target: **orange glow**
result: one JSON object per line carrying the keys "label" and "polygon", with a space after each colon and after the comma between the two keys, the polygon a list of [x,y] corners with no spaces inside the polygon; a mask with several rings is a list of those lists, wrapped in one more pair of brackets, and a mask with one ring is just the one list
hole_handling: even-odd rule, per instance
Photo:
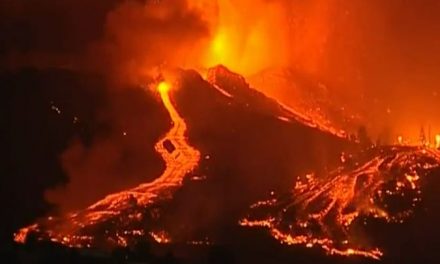
{"label": "orange glow", "polygon": [[166,244],[171,242],[171,240],[168,234],[164,231],[161,231],[157,232],[150,232],[151,237],[158,243],[161,244]]}
{"label": "orange glow", "polygon": [[228,52],[227,47],[227,38],[224,32],[219,32],[214,39],[212,43],[212,48],[211,46],[212,52],[213,60],[217,62],[217,64],[226,64],[226,59],[228,55],[227,52]]}
{"label": "orange glow", "polygon": [[14,241],[18,243],[25,243],[26,241],[26,239],[30,231],[34,230],[38,226],[35,224],[21,229],[16,233],[14,235]]}
{"label": "orange glow", "polygon": [[[386,45],[369,47],[364,40],[366,36],[377,41],[377,33],[387,27],[383,11],[365,7],[370,4],[350,1],[340,3],[332,0],[326,1],[299,1],[233,0],[199,0],[197,6],[209,25],[209,35],[201,49],[202,53],[198,67],[204,69],[221,64],[246,77],[251,86],[321,123],[331,123],[335,128],[355,133],[360,126],[367,124],[370,135],[375,138],[382,137],[382,143],[391,144],[397,136],[397,132],[403,136],[406,144],[417,141],[419,124],[423,120],[429,120],[434,128],[438,129],[438,125],[433,122],[439,118],[422,114],[425,108],[423,102],[417,102],[404,93],[395,93],[408,104],[416,106],[420,111],[412,111],[394,105],[394,99],[378,92],[379,97],[384,97],[378,101],[357,101],[357,95],[364,89],[369,89],[365,78],[368,74],[357,58],[363,54],[375,53],[375,49],[382,50]],[[317,96],[307,97],[314,89],[302,84],[304,80],[317,86]],[[401,75],[390,67],[385,73],[391,79]],[[328,104],[330,106],[336,105],[337,111],[323,107]],[[375,76],[380,83],[384,77]],[[317,99],[322,100],[318,103],[312,103]],[[363,26],[367,20],[368,28]],[[293,78],[289,73],[290,69],[293,73]],[[387,60],[392,65],[394,60]]]}
{"label": "orange glow", "polygon": [[[355,255],[378,259],[384,254],[380,249],[366,245],[360,244],[355,235],[350,233],[352,227],[360,224],[358,220],[367,216],[390,222],[401,223],[412,214],[413,210],[421,200],[419,181],[422,175],[426,175],[428,171],[439,167],[440,161],[440,156],[436,150],[415,148],[408,150],[403,149],[393,153],[379,155],[355,168],[341,168],[321,177],[311,174],[299,178],[292,192],[290,201],[285,201],[284,197],[280,200],[271,200],[259,202],[251,206],[250,214],[245,218],[239,221],[240,225],[250,227],[263,227],[268,229],[271,235],[281,243],[291,245],[303,245],[309,247],[318,246],[328,253],[347,256]],[[407,194],[415,197],[405,210],[398,213],[390,212],[386,202],[387,196],[406,196]],[[382,169],[395,167],[406,173],[392,173]],[[289,210],[295,211],[295,217],[285,219],[285,215],[289,215]],[[393,187],[383,189],[389,182],[394,183]],[[257,212],[256,217],[252,215],[253,210]]]}
{"label": "orange glow", "polygon": [[167,84],[169,83],[162,81],[164,82],[160,82],[157,88],[157,90],[158,90],[160,94],[164,94],[168,93],[168,92],[170,89],[170,84]]}
{"label": "orange glow", "polygon": [[[310,102],[304,105],[306,90],[302,95],[297,93],[295,80],[285,79],[285,83],[278,83],[279,73],[275,72],[275,77],[266,76],[267,72],[276,71],[282,69],[295,69],[300,68],[304,75],[315,74],[319,71],[323,63],[323,51],[326,45],[329,32],[329,15],[332,11],[332,5],[327,3],[290,3],[286,1],[244,0],[239,1],[227,0],[217,0],[215,4],[205,4],[201,12],[209,22],[210,28],[210,35],[202,49],[202,53],[199,71],[203,72],[208,68],[221,64],[231,70],[244,76],[253,88],[261,91],[292,109],[306,119],[311,119],[322,127],[329,127],[338,134],[346,134],[347,128],[343,124],[334,122],[326,114],[331,113]],[[346,111],[344,120],[355,119],[353,113]],[[306,20],[307,15],[311,18]],[[288,119],[280,118],[284,121]],[[214,2],[209,0],[205,2]]]}
{"label": "orange glow", "polygon": [[[304,125],[324,131],[332,134],[338,137],[347,138],[347,134],[345,130],[336,128],[330,123],[315,115],[313,111],[303,112],[288,106],[274,99],[277,103],[276,111],[280,111],[277,117],[280,120],[287,123],[297,121]],[[217,79],[221,79],[225,76],[246,82],[247,80],[240,75],[236,73],[232,72],[228,69],[222,66],[210,68],[205,75],[205,79],[215,88],[224,95],[232,99],[233,90],[230,89],[234,87],[226,87],[220,83],[217,83]],[[248,83],[243,84],[250,89],[254,89]]]}
{"label": "orange glow", "polygon": [[285,32],[281,31],[281,27],[285,29],[285,19],[283,7],[280,3],[270,3],[259,0],[255,1],[247,0],[243,1],[219,0],[217,4],[215,15],[210,17],[212,28],[212,36],[209,41],[206,53],[202,64],[206,68],[221,64],[245,76],[257,73],[262,70],[271,67],[283,65],[286,61],[287,46]]}
{"label": "orange glow", "polygon": [[[238,1],[230,0],[198,0],[193,6],[200,8],[203,18],[209,22],[210,33],[201,63],[204,68],[208,68],[221,64],[246,77],[257,74],[264,70],[280,67],[300,67],[307,73],[315,73],[325,66],[325,60],[323,52],[327,44],[331,28],[331,14],[334,8],[331,2],[318,2],[290,3],[290,1],[242,0]],[[273,95],[273,87],[256,87]]]}
{"label": "orange glow", "polygon": [[436,148],[440,148],[440,134],[437,134],[435,137],[435,144]]}

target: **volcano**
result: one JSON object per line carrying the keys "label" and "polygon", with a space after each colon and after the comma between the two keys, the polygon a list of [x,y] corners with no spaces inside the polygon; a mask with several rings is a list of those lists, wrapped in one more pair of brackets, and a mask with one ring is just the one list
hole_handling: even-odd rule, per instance
{"label": "volcano", "polygon": [[174,81],[162,80],[152,82],[153,91],[145,89],[145,93],[154,92],[169,115],[169,129],[155,145],[155,150],[163,158],[165,170],[153,180],[109,195],[86,208],[65,215],[45,217],[15,233],[15,241],[24,242],[31,235],[39,240],[47,240],[73,247],[109,250],[119,247],[132,247],[144,239],[157,243],[203,245],[231,243],[234,234],[226,231],[245,229],[250,231],[256,229],[284,244],[318,248],[327,254],[352,255],[375,259],[383,258],[382,243],[376,244],[370,234],[377,234],[387,225],[403,224],[414,216],[423,202],[423,184],[427,178],[439,173],[440,155],[438,151],[421,147],[390,147],[370,146],[365,149],[358,141],[348,138],[345,132],[288,107],[252,88],[243,77],[222,66],[209,69],[206,80],[193,70],[177,70],[172,74],[177,76]]}

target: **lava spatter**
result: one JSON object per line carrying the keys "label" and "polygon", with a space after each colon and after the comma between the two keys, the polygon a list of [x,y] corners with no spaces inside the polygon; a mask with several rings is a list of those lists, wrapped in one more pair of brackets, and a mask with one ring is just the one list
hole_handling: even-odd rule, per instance
{"label": "lava spatter", "polygon": [[[172,103],[169,94],[172,87],[170,83],[164,81],[157,84],[157,90],[163,103],[169,114],[172,122],[172,127],[161,140],[156,143],[155,150],[161,155],[165,162],[166,168],[160,177],[153,181],[148,183],[142,184],[132,189],[109,195],[82,211],[72,213],[62,218],[54,218],[50,217],[36,224],[21,229],[15,235],[15,242],[24,242],[30,232],[36,233],[40,239],[47,239],[70,246],[91,246],[94,242],[94,236],[84,234],[83,228],[100,223],[111,221],[116,218],[120,218],[124,215],[131,219],[142,218],[140,215],[128,212],[134,208],[139,207],[144,208],[157,202],[171,198],[174,191],[181,186],[185,176],[196,168],[200,159],[200,152],[188,144],[186,137],[187,125]],[[113,237],[117,244],[126,245],[124,234],[131,233],[132,230],[120,230],[117,234],[108,234]]]}

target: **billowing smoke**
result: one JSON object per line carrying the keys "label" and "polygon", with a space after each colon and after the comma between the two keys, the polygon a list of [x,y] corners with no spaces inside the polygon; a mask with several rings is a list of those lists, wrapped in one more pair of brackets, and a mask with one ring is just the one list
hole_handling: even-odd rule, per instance
{"label": "billowing smoke", "polygon": [[0,68],[17,68],[25,66],[31,66],[39,68],[56,67],[103,73],[112,81],[127,83],[140,80],[151,72],[151,68],[165,65],[171,67],[190,65],[197,61],[198,43],[208,36],[209,28],[195,5],[191,5],[185,0],[144,0],[81,1],[65,0],[55,2],[34,0],[28,1],[21,0],[17,1],[1,0],[0,25],[3,40],[0,45]]}
{"label": "billowing smoke", "polygon": [[[234,70],[249,77],[267,69],[280,68],[288,68],[303,80],[333,96],[329,100],[342,102],[348,116],[360,116],[357,125],[366,125],[371,134],[391,144],[399,134],[416,144],[421,126],[431,127],[432,136],[440,131],[438,115],[435,110],[437,105],[440,81],[438,73],[440,69],[439,50],[440,44],[438,14],[440,6],[436,1],[429,0],[416,2],[398,0],[388,1],[368,1],[322,0],[302,1],[272,0],[242,1],[218,0],[219,8],[216,28],[211,48],[207,58],[208,64],[223,63]],[[294,105],[298,99],[293,86],[269,83],[258,87],[288,104]]]}
{"label": "billowing smoke", "polygon": [[91,48],[92,55],[90,57],[97,63],[96,67],[104,66],[104,72],[119,77],[121,82],[131,81],[136,83],[142,81],[142,78],[150,76],[156,67],[192,67],[198,61],[200,42],[208,36],[209,28],[199,12],[194,6],[190,6],[186,0],[166,0],[162,1],[125,1],[107,15],[104,38]]}
{"label": "billowing smoke", "polygon": [[[67,211],[83,208],[111,193],[136,186],[141,183],[153,180],[164,171],[164,164],[161,158],[154,150],[155,143],[169,127],[169,118],[166,112],[161,106],[159,100],[142,89],[129,88],[125,89],[113,89],[107,92],[106,103],[97,109],[95,115],[97,126],[92,133],[90,143],[79,137],[73,138],[67,148],[59,158],[61,164],[68,178],[65,184],[56,187],[45,192],[45,196],[48,201],[58,205],[60,210]],[[80,118],[77,122],[83,122]]]}

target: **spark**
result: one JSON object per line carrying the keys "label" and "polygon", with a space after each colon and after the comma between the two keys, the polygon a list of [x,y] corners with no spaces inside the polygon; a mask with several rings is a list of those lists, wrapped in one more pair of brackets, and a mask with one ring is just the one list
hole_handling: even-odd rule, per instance
{"label": "spark", "polygon": [[171,239],[168,234],[164,231],[160,231],[156,232],[150,232],[151,237],[158,243],[161,244],[166,244],[171,242]]}
{"label": "spark", "polygon": [[61,114],[61,110],[56,106],[55,105],[51,105],[51,109],[55,111],[56,113],[60,115]]}

